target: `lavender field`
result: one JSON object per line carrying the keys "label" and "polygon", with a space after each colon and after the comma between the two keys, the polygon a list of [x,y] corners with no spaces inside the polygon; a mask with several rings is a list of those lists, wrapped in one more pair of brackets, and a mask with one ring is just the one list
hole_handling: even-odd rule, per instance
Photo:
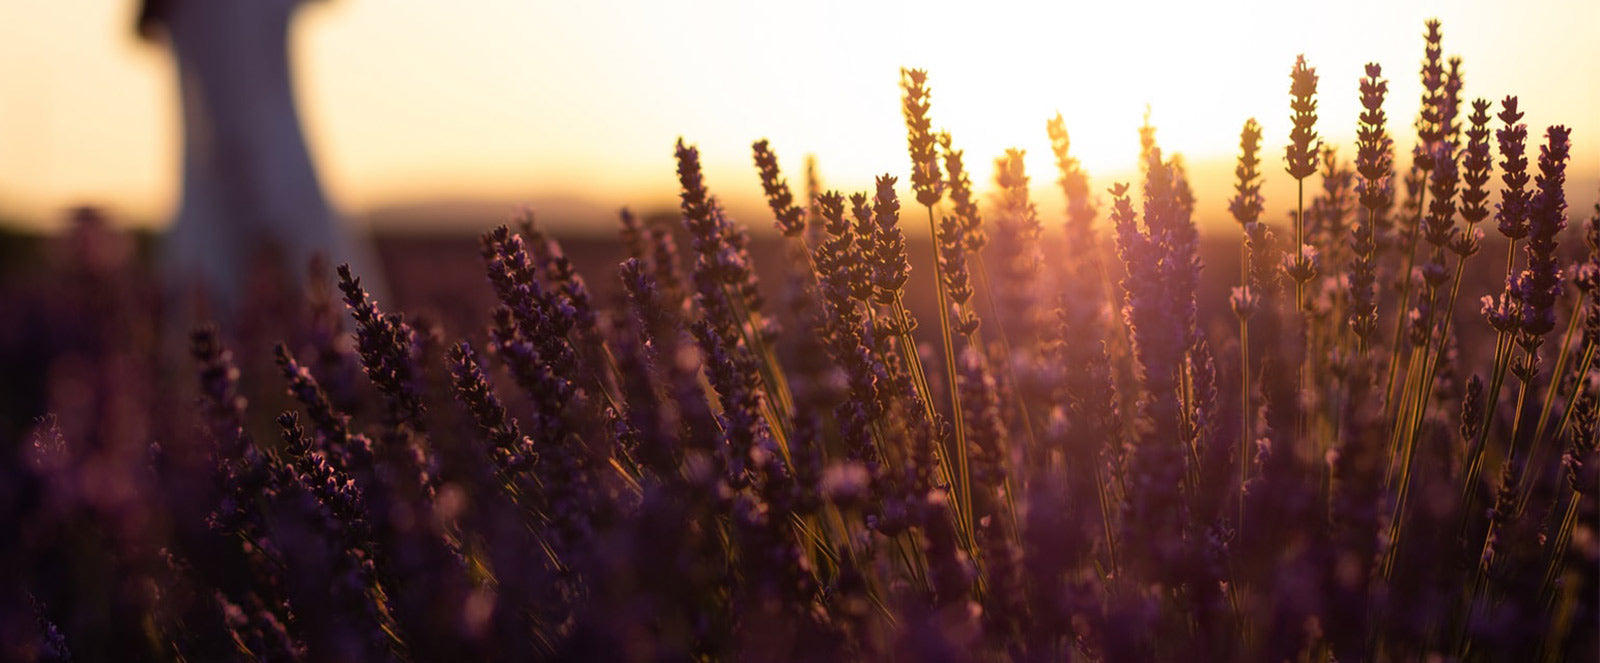
{"label": "lavender field", "polygon": [[[615,240],[558,237],[525,212],[476,239],[380,238],[385,299],[366,288],[377,276],[318,260],[303,279],[262,268],[238,311],[178,321],[144,244],[89,217],[54,239],[9,243],[0,283],[0,520],[0,659],[22,661],[1593,661],[1600,657],[1600,209],[1568,209],[1569,193],[1598,183],[1566,180],[1571,145],[1599,127],[1526,126],[1518,100],[1464,97],[1462,59],[1444,57],[1439,23],[1427,24],[1420,70],[1366,65],[1355,145],[1324,143],[1315,62],[1285,62],[1287,111],[1294,125],[1287,144],[1264,144],[1258,122],[1243,120],[1233,189],[1199,191],[1150,125],[1127,142],[1142,158],[1137,182],[1100,181],[1080,165],[1064,120],[1041,118],[1058,170],[1027,173],[1021,151],[976,156],[939,126],[938,71],[900,71],[909,162],[889,164],[871,191],[828,190],[823,167],[761,139],[750,152],[771,212],[764,219],[730,219],[691,135],[662,149],[661,168],[677,168],[681,207],[667,216],[618,212]],[[1387,115],[1389,80],[1420,75],[1424,94],[1417,118]],[[1033,184],[1055,181],[1063,217],[1041,216]],[[1298,197],[1266,200],[1267,177],[1295,181]],[[1199,205],[1228,210],[1230,225],[1198,228]]]}

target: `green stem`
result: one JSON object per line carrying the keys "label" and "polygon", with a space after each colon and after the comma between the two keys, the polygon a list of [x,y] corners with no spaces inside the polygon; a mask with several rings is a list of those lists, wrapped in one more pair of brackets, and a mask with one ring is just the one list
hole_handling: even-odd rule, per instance
{"label": "green stem", "polygon": [[1396,371],[1403,348],[1402,340],[1412,284],[1411,272],[1415,265],[1416,251],[1421,235],[1421,224],[1428,190],[1424,187],[1419,194],[1419,198],[1416,219],[1412,226],[1408,247],[1407,260],[1405,270],[1400,276],[1402,283],[1401,297],[1397,304],[1395,329],[1391,346],[1391,355],[1387,371],[1384,405],[1386,414],[1394,403],[1393,394],[1397,375]]}
{"label": "green stem", "polygon": [[[1571,355],[1571,341],[1580,320],[1585,296],[1580,294],[1562,339],[1560,351],[1554,369],[1550,372],[1551,380],[1546,390],[1539,419],[1535,431],[1534,442],[1537,446],[1544,438],[1549,417],[1557,396],[1559,387]],[[1584,372],[1580,372],[1576,374],[1581,381]],[[1529,456],[1536,460],[1537,452]],[[1590,350],[1585,348],[1586,353]]]}
{"label": "green stem", "polygon": [[[1579,400],[1575,395],[1569,398],[1561,417],[1557,422],[1554,430],[1549,434],[1554,438],[1558,438],[1563,434]],[[1575,374],[1580,381],[1587,375],[1592,366],[1596,350],[1595,346],[1591,345],[1585,348],[1583,357]],[[1582,389],[1581,382],[1578,388]]]}
{"label": "green stem", "polygon": [[[1296,311],[1300,324],[1301,355],[1297,367],[1297,383],[1300,395],[1312,394],[1307,367],[1311,354],[1310,346],[1311,336],[1310,322],[1304,300],[1304,282],[1296,276]],[[1295,226],[1295,262],[1297,265],[1304,254],[1304,182],[1303,178],[1297,178],[1297,210]],[[1309,436],[1308,414],[1305,407],[1296,407],[1297,424],[1296,429],[1299,438],[1303,440]]]}
{"label": "green stem", "polygon": [[[939,258],[939,244],[940,240],[932,206],[926,206],[933,247],[937,296],[939,306],[938,317],[940,324],[947,378],[947,390],[949,394],[956,437],[958,474],[956,487],[959,501],[964,505],[962,510],[970,519],[972,510],[969,464],[969,450],[967,445],[963,411],[960,402],[957,371],[945,284],[944,268]],[[966,527],[971,528],[973,523],[967,522]]]}
{"label": "green stem", "polygon": [[[1423,356],[1425,360],[1422,366],[1422,380],[1410,422],[1406,427],[1408,446],[1415,444],[1426,419],[1425,415],[1427,402],[1432,397],[1437,373],[1445,358],[1448,340],[1453,321],[1453,311],[1464,275],[1464,263],[1467,256],[1459,256],[1450,292],[1442,319],[1439,323],[1440,328],[1437,347],[1431,350],[1431,359],[1429,359],[1431,342],[1424,346]],[[1430,290],[1430,302],[1437,295]],[[1406,488],[1402,486],[1402,499],[1405,494]],[[1409,476],[1409,468],[1402,476]],[[1472,233],[1472,227],[1469,226],[1467,233]]]}
{"label": "green stem", "polygon": [[[1461,503],[1463,511],[1458,530],[1463,535],[1469,523],[1468,516],[1472,511],[1472,502],[1476,494],[1486,442],[1498,408],[1494,406],[1497,402],[1508,369],[1512,351],[1512,336],[1500,330],[1497,334],[1496,352],[1490,387],[1485,396],[1486,407],[1478,433],[1472,443],[1471,456],[1467,472],[1463,477],[1463,489]],[[1517,238],[1509,238],[1506,262],[1506,278],[1508,283],[1515,271],[1515,252]]]}

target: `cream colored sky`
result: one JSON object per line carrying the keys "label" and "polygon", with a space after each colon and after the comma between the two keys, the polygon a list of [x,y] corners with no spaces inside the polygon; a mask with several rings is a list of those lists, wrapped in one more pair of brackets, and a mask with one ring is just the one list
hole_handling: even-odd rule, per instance
{"label": "cream colored sky", "polygon": [[[935,124],[949,129],[984,181],[991,158],[1010,146],[1026,147],[1036,184],[1053,181],[1043,122],[1059,110],[1065,116],[1077,151],[1101,186],[1131,170],[1142,111],[1150,103],[1162,144],[1200,165],[1232,159],[1241,122],[1254,115],[1265,126],[1269,180],[1284,181],[1278,162],[1286,132],[1288,71],[1302,51],[1321,75],[1321,133],[1346,146],[1353,136],[1362,63],[1377,60],[1391,79],[1391,129],[1407,136],[1421,89],[1416,77],[1426,17],[1443,19],[1445,53],[1463,55],[1467,97],[1520,95],[1534,136],[1551,122],[1574,126],[1574,201],[1592,201],[1600,168],[1600,4],[1591,0],[1538,0],[1523,3],[1379,1],[1337,3],[959,2],[534,2],[530,0],[334,0],[305,7],[293,41],[301,108],[326,184],[339,207],[354,215],[378,206],[444,199],[528,200],[580,196],[608,206],[672,204],[672,142],[680,135],[701,147],[713,190],[737,202],[759,196],[748,144],[766,136],[796,181],[804,153],[817,154],[829,185],[864,189],[874,174],[907,169],[896,83],[900,65],[929,69]],[[134,0],[55,0],[0,4],[0,62],[0,218],[47,226],[67,204],[96,201],[139,223],[164,225],[178,194],[178,129],[174,79],[164,49],[133,38]],[[1202,188],[1200,204],[1221,210],[1228,191]]]}

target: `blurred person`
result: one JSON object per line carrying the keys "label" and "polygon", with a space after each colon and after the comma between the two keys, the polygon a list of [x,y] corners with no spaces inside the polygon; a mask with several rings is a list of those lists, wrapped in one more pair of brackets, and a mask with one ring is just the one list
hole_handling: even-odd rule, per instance
{"label": "blurred person", "polygon": [[288,50],[290,22],[301,0],[142,0],[137,27],[144,39],[166,39],[177,66],[183,121],[183,181],[180,208],[163,244],[162,269],[169,295],[179,307],[178,314],[204,313],[225,319],[237,314],[252,282],[260,282],[258,270],[274,270],[277,280],[290,285],[303,282],[311,256],[321,253],[333,264],[348,263],[370,288],[384,291],[371,247],[354,235],[328,203],[306,145],[294,99]]}

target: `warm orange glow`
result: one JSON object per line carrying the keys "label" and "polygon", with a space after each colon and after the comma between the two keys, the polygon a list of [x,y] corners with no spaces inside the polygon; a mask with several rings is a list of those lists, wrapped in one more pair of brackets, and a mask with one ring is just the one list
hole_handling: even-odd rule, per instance
{"label": "warm orange glow", "polygon": [[[446,198],[536,201],[554,196],[594,199],[600,206],[672,204],[671,146],[679,134],[702,147],[711,186],[733,202],[754,200],[760,191],[749,161],[749,143],[766,136],[794,179],[805,153],[816,153],[831,187],[865,188],[874,174],[907,169],[896,82],[901,65],[929,70],[935,123],[951,131],[984,186],[994,157],[1008,147],[1025,147],[1036,188],[1055,180],[1044,123],[1059,110],[1097,189],[1132,172],[1140,119],[1148,103],[1163,146],[1186,155],[1199,181],[1225,181],[1242,121],[1257,116],[1265,130],[1265,155],[1276,159],[1286,134],[1288,70],[1301,51],[1322,76],[1320,131],[1341,145],[1353,142],[1361,64],[1377,60],[1391,81],[1391,130],[1404,138],[1417,109],[1423,20],[1443,19],[1446,53],[1465,57],[1466,97],[1520,95],[1535,137],[1551,122],[1574,126],[1573,201],[1591,200],[1600,171],[1600,46],[1589,33],[1600,23],[1600,4],[1584,0],[1543,0],[1516,6],[1476,1],[1435,8],[1419,1],[1330,6],[1271,2],[1185,3],[862,3],[630,2],[551,3],[493,0],[471,3],[339,0],[306,7],[295,35],[301,106],[325,182],[338,204],[352,213],[389,204]],[[46,224],[61,207],[85,200],[109,204],[123,217],[162,225],[173,207],[178,183],[175,84],[163,49],[134,41],[131,1],[56,0],[0,6],[0,24],[13,27],[0,47],[8,71],[0,85],[0,217]],[[1275,161],[1267,162],[1269,187],[1284,180]],[[1200,203],[1220,211],[1222,192]],[[1054,192],[1040,191],[1043,205],[1056,204]]]}

